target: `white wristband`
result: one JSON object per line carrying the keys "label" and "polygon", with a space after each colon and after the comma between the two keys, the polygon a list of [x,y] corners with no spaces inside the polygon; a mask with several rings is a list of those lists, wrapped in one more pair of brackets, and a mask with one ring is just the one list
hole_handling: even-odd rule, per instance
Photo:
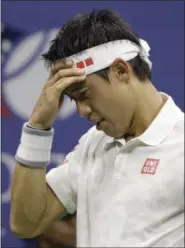
{"label": "white wristband", "polygon": [[17,161],[26,166],[35,168],[38,167],[45,167],[50,161],[51,151],[53,138],[54,134],[54,130],[53,128],[47,131],[43,130],[35,129],[33,129],[27,126],[27,123],[25,123],[22,130],[21,141],[16,153],[15,158]]}

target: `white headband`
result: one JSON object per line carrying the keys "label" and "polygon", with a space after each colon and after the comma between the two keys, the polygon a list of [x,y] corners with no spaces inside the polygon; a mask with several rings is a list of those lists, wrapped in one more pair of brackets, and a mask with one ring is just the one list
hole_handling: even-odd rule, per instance
{"label": "white headband", "polygon": [[72,60],[76,65],[79,68],[85,68],[86,72],[87,75],[106,68],[110,66],[116,58],[121,58],[126,61],[128,61],[135,57],[139,54],[147,63],[151,69],[152,65],[151,61],[149,59],[149,54],[150,48],[148,44],[145,40],[139,39],[140,43],[141,47],[140,47],[134,43],[129,40],[119,40],[113,41],[96,46],[83,51],[77,54],[70,56],[66,58],[66,61]]}

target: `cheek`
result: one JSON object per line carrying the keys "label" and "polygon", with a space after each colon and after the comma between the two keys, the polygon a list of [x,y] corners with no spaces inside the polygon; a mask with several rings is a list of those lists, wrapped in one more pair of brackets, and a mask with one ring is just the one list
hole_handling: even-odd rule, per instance
{"label": "cheek", "polygon": [[125,112],[125,108],[127,108],[127,99],[124,99],[124,97],[120,92],[120,91],[115,89],[105,87],[104,89],[99,89],[95,91],[91,91],[91,102],[93,111],[94,111],[101,115],[106,119],[110,120],[114,121],[113,120],[117,121],[119,119],[120,115],[124,113]]}
{"label": "cheek", "polygon": [[101,98],[97,98],[93,105],[93,107],[94,111],[98,113],[101,117],[112,123],[116,123],[118,120],[120,116],[122,109],[119,103],[112,98],[104,97],[102,96]]}
{"label": "cheek", "polygon": [[110,109],[113,104],[113,98],[104,92],[100,92],[96,94],[93,95],[95,96],[92,96],[92,106],[96,109],[100,111],[106,111]]}

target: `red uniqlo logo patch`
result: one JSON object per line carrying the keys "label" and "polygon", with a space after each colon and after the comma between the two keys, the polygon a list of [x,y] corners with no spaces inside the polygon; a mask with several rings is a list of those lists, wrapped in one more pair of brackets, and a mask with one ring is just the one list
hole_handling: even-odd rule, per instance
{"label": "red uniqlo logo patch", "polygon": [[150,174],[154,175],[156,171],[158,165],[160,161],[159,159],[150,159],[150,158],[146,160],[142,170],[141,173],[144,174]]}
{"label": "red uniqlo logo patch", "polygon": [[76,63],[77,68],[84,68],[88,66],[90,66],[94,64],[94,62],[92,58],[93,57],[90,57],[84,60],[85,61],[80,61]]}

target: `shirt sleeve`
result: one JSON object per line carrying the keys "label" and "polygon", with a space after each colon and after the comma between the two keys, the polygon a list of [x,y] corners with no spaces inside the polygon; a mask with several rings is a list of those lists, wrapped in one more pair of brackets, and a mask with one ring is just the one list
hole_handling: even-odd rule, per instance
{"label": "shirt sleeve", "polygon": [[83,149],[83,145],[84,136],[83,135],[80,140],[78,144],[73,150],[73,151],[68,154],[63,164],[49,171],[46,176],[46,181],[47,183],[64,206],[66,209],[68,213],[72,214],[76,211],[77,195],[78,184],[79,176],[81,172],[81,167],[80,162],[82,154]]}

